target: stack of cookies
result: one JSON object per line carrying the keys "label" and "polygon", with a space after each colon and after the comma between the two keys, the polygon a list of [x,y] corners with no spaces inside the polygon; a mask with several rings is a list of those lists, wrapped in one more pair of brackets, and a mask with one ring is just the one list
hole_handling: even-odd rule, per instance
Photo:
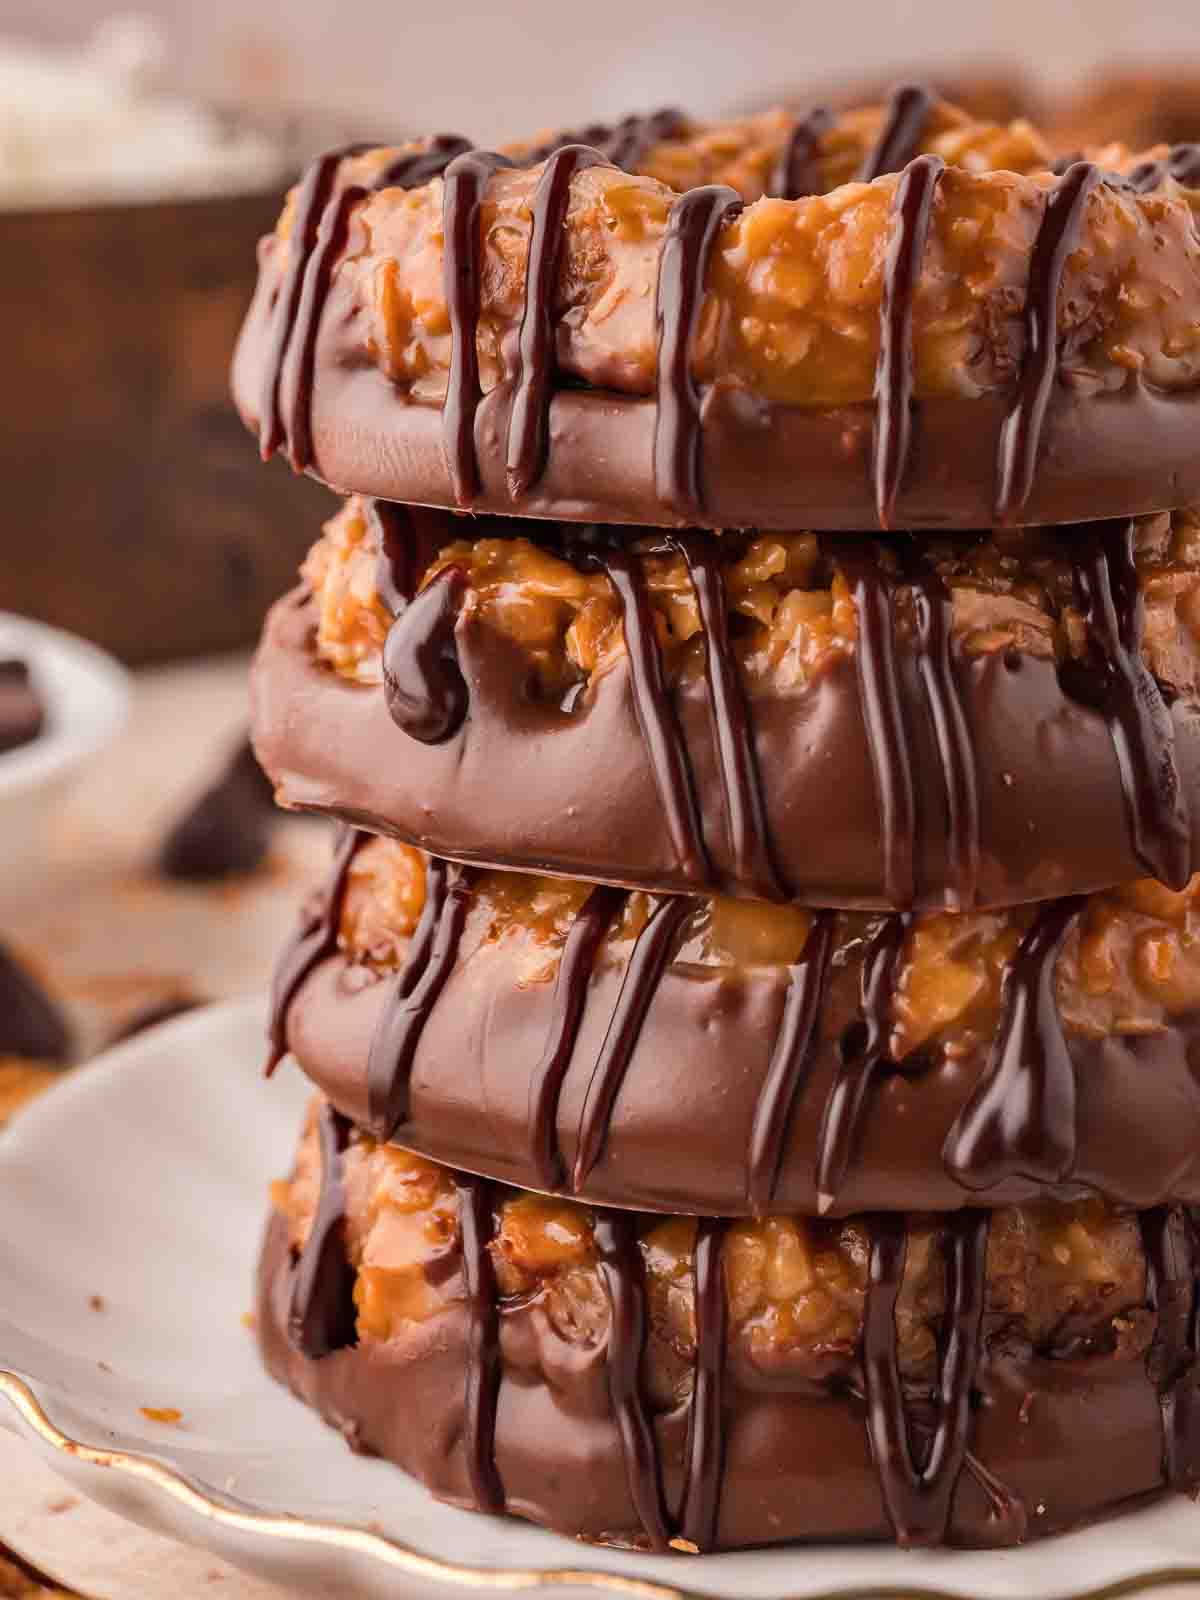
{"label": "stack of cookies", "polygon": [[1058,165],[1029,124],[982,125],[909,85],[879,108],[705,126],[671,112],[488,154],[445,136],[401,149],[351,148],[313,165],[269,240],[233,374],[239,407],[263,445],[348,495],[269,621],[255,671],[255,745],[283,804],[341,819],[334,870],[280,961],[271,1054],[292,1054],[317,1090],[291,1180],[278,1185],[261,1268],[259,1332],[268,1367],[362,1448],[391,1458],[453,1504],[516,1514],[593,1541],[699,1551],[813,1537],[1000,1546],[1064,1528],[1198,1477],[1195,1203],[1200,1195],[1200,588],[1200,245],[1194,150]]}

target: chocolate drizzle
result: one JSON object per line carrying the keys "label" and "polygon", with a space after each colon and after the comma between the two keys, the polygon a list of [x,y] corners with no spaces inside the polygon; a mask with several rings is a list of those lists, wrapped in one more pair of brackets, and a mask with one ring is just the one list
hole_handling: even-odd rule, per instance
{"label": "chocolate drizzle", "polygon": [[690,124],[685,115],[675,108],[662,108],[652,113],[627,115],[614,124],[593,123],[580,130],[562,132],[531,148],[524,157],[524,164],[533,166],[568,145],[584,145],[601,153],[606,162],[630,172],[636,171],[651,148],[661,142],[686,137]]}
{"label": "chocolate drizzle", "polygon": [[705,653],[705,674],[711,730],[716,751],[736,879],[760,899],[781,900],[788,897],[772,854],[760,774],[747,700],[731,647],[725,586],[714,540],[706,534],[690,531],[671,535],[668,542],[683,555],[695,595]]}
{"label": "chocolate drizzle", "polygon": [[317,965],[336,952],[339,926],[350,867],[357,852],[367,841],[369,835],[343,826],[336,837],[333,868],[327,887],[302,914],[299,924],[278,958],[272,982],[268,1028],[270,1052],[265,1073],[270,1076],[287,1051],[287,1013],[292,1000],[301,985]]}
{"label": "chocolate drizzle", "polygon": [[725,185],[706,185],[684,192],[672,206],[660,253],[656,294],[657,363],[654,468],[658,498],[684,521],[703,520],[703,493],[700,456],[700,397],[691,369],[691,352],[699,324],[710,256],[721,228],[742,210],[743,203],[737,192]]}
{"label": "chocolate drizzle", "polygon": [[1071,531],[1076,587],[1088,627],[1090,652],[1083,660],[1069,659],[1060,666],[1059,680],[1067,695],[1100,711],[1106,718],[1116,755],[1134,853],[1147,872],[1176,891],[1184,889],[1191,874],[1191,829],[1188,802],[1176,760],[1174,723],[1160,687],[1142,658],[1145,606],[1134,559],[1135,523],[1117,521],[1093,523]]}
{"label": "chocolate drizzle", "polygon": [[443,195],[444,283],[451,334],[451,357],[442,415],[448,466],[457,504],[469,506],[480,488],[479,467],[474,435],[475,416],[482,397],[477,343],[482,267],[481,211],[488,180],[498,171],[512,166],[506,158],[491,152],[471,150],[455,157],[445,169]]}
{"label": "chocolate drizzle", "polygon": [[450,565],[442,569],[404,608],[387,634],[382,655],[384,696],[392,721],[410,737],[427,744],[440,744],[458,732],[468,712],[469,694],[457,656],[456,628],[468,591],[468,577],[461,567]]}
{"label": "chocolate drizzle", "polygon": [[890,1056],[891,1009],[901,958],[911,922],[910,916],[896,916],[879,919],[870,935],[862,960],[860,1016],[846,1028],[840,1043],[840,1065],[823,1110],[816,1160],[816,1184],[819,1212],[823,1214],[833,1207],[854,1151],[875,1080],[883,1071],[900,1069]]}
{"label": "chocolate drizzle", "polygon": [[405,610],[417,591],[424,568],[417,545],[411,512],[408,507],[373,497],[365,502],[364,511],[377,551],[374,584],[376,594],[394,619]]}
{"label": "chocolate drizzle", "polygon": [[368,1062],[368,1107],[370,1131],[380,1140],[389,1140],[407,1116],[410,1076],[420,1036],[454,966],[469,904],[472,877],[468,868],[427,857],[425,903],[401,970],[396,974],[391,995],[381,1015],[371,1044]]}
{"label": "chocolate drizzle", "polygon": [[554,369],[554,301],[565,238],[564,230],[572,180],[579,171],[604,162],[603,154],[582,144],[567,144],[556,150],[547,160],[534,195],[523,316],[520,330],[507,442],[507,476],[510,495],[516,500],[536,482],[544,469],[548,453],[551,386]]}
{"label": "chocolate drizzle", "polygon": [[870,182],[882,175],[899,171],[913,159],[925,131],[934,102],[930,92],[921,85],[910,84],[898,87],[891,95],[888,108],[875,143],[865,157],[858,175],[859,182]]}
{"label": "chocolate drizzle", "polygon": [[646,1410],[642,1391],[641,1366],[648,1329],[644,1266],[633,1216],[621,1213],[600,1212],[595,1220],[594,1237],[598,1258],[598,1270],[609,1300],[611,1317],[607,1361],[608,1382],[612,1405],[621,1442],[630,1494],[638,1519],[653,1549],[662,1551],[670,1547],[670,1521],[665,1503],[656,1433]]}
{"label": "chocolate drizzle", "polygon": [[803,198],[821,191],[819,161],[821,136],[832,126],[832,117],[826,108],[817,107],[794,124],[782,149],[768,181],[766,193],[771,196],[788,200]]}
{"label": "chocolate drizzle", "polygon": [[1140,163],[1130,170],[1124,181],[1137,193],[1148,193],[1161,188],[1169,178],[1186,187],[1200,187],[1200,142],[1175,145],[1166,157]]}
{"label": "chocolate drizzle", "polygon": [[916,626],[916,661],[937,745],[946,799],[946,826],[947,880],[953,895],[953,910],[969,910],[976,902],[980,852],[980,817],[977,768],[974,746],[955,676],[951,652],[953,600],[937,573],[909,579]]}
{"label": "chocolate drizzle", "polygon": [[417,188],[435,177],[469,144],[456,135],[439,135],[421,149],[401,157],[382,169],[368,186],[356,185],[335,192],[342,160],[361,154],[371,146],[354,143],[323,155],[310,165],[297,189],[287,265],[270,310],[268,342],[258,406],[260,452],[264,462],[284,443],[294,471],[306,470],[312,464],[311,405],[316,338],[337,258],[345,246],[352,209],[372,191],[387,187]]}
{"label": "chocolate drizzle", "polygon": [[499,1334],[500,1313],[497,1282],[490,1246],[495,1230],[493,1185],[486,1180],[461,1173],[455,1175],[462,1246],[462,1263],[469,1318],[467,1370],[464,1403],[463,1446],[467,1470],[478,1511],[500,1514],[505,1508],[505,1496],[495,1462],[495,1438],[497,1407],[502,1368]]}
{"label": "chocolate drizzle", "polygon": [[1158,1392],[1163,1428],[1163,1478],[1168,1487],[1177,1487],[1192,1476],[1183,1457],[1183,1443],[1191,1432],[1189,1412],[1194,1402],[1195,1371],[1200,1351],[1198,1324],[1200,1302],[1195,1225],[1186,1215],[1166,1206],[1138,1214],[1141,1238],[1146,1261],[1146,1299],[1156,1318],[1154,1340],[1147,1359],[1148,1373]]}
{"label": "chocolate drizzle", "polygon": [[557,1118],[561,1088],[574,1051],[590,980],[600,947],[627,900],[627,892],[607,885],[593,888],[573,922],[563,948],[556,981],[553,1017],[543,1056],[530,1080],[529,1123],[532,1157],[541,1187],[552,1192],[562,1188],[567,1175],[557,1137]]}
{"label": "chocolate drizzle", "polygon": [[1041,905],[1005,975],[1002,993],[1002,1012],[983,1077],[947,1135],[942,1152],[946,1168],[966,1189],[983,1190],[1010,1176],[1023,1176],[1040,1183],[1057,1184],[1072,1174],[1076,1147],[1076,1082],[1057,1002],[1055,979],[1057,960],[1065,939],[1085,909],[1088,897],[1072,896]]}
{"label": "chocolate drizzle", "polygon": [[644,1018],[662,975],[671,959],[684,923],[694,913],[694,903],[686,897],[658,899],[633,947],[606,1036],[591,1075],[580,1120],[578,1144],[573,1173],[573,1188],[578,1192],[601,1157],[608,1137],[614,1106],[635,1049]]}
{"label": "chocolate drizzle", "polygon": [[622,545],[603,539],[603,530],[593,529],[586,543],[582,534],[568,547],[572,558],[582,565],[596,564],[606,573],[620,606],[635,710],[654,772],[672,842],[685,880],[701,886],[712,879],[686,746],[666,687],[654,619],[637,558]]}
{"label": "chocolate drizzle", "polygon": [[812,1061],[831,954],[835,914],[828,910],[816,913],[798,962],[792,966],[781,1023],[754,1113],[747,1163],[747,1199],[756,1215],[764,1215],[772,1204],[792,1115]]}
{"label": "chocolate drizzle", "polygon": [[1057,305],[1066,263],[1075,246],[1089,196],[1104,175],[1092,162],[1077,162],[1060,178],[1047,197],[1044,215],[1033,247],[1025,310],[1025,351],[1014,401],[1001,426],[997,455],[996,520],[1002,523],[1018,521],[1032,491],[1042,432],[1058,368]]}
{"label": "chocolate drizzle", "polygon": [[346,1200],[342,1177],[342,1158],[350,1142],[351,1124],[327,1102],[322,1102],[316,1118],[321,1172],[318,1203],[310,1231],[295,1266],[287,1325],[288,1339],[294,1349],[316,1361],[356,1342],[356,1313],[353,1295],[355,1273],[346,1252],[345,1231]]}
{"label": "chocolate drizzle", "polygon": [[935,1431],[924,1466],[915,1466],[899,1369],[895,1315],[905,1267],[907,1233],[902,1219],[884,1213],[873,1218],[868,1294],[865,1306],[862,1355],[868,1434],[885,1505],[899,1545],[935,1545],[944,1542],[955,1489],[965,1462],[971,1417],[971,1395],[982,1357],[982,1323],[989,1216],[985,1211],[966,1211],[947,1218],[943,1232],[946,1297],[945,1325],[939,1356]]}
{"label": "chocolate drizzle", "polygon": [[855,659],[862,710],[874,772],[879,809],[884,892],[889,902],[898,908],[907,909],[915,900],[915,810],[914,783],[901,702],[901,689],[897,666],[892,587],[880,568],[878,554],[862,547],[840,564],[852,589],[858,625]]}
{"label": "chocolate drizzle", "polygon": [[916,157],[906,166],[896,189],[893,208],[894,224],[884,264],[881,304],[880,343],[874,383],[876,410],[872,448],[872,473],[878,522],[884,530],[891,526],[898,493],[902,484],[911,444],[914,373],[912,322],[915,289],[921,270],[936,192],[946,168],[942,158],[929,154]]}
{"label": "chocolate drizzle", "polygon": [[723,1386],[728,1330],[728,1313],[722,1264],[722,1251],[727,1225],[725,1218],[703,1218],[698,1221],[694,1249],[694,1316],[696,1349],[692,1397],[686,1446],[686,1468],[679,1524],[682,1539],[700,1551],[712,1549],[716,1544],[724,1472],[725,1440],[723,1409]]}

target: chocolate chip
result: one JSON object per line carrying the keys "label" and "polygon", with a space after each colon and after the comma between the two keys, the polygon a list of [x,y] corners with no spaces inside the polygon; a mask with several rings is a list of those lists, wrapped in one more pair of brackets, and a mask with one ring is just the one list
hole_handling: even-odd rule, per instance
{"label": "chocolate chip", "polygon": [[0,944],[0,1055],[58,1062],[67,1060],[72,1053],[73,1039],[70,1027],[57,1004],[32,975],[4,946]]}
{"label": "chocolate chip", "polygon": [[159,869],[170,878],[191,881],[204,881],[251,873],[260,866],[267,853],[276,812],[271,786],[259,767],[248,740],[243,740],[218,780],[205,791],[191,809],[175,823],[165,839],[159,855]]}
{"label": "chocolate chip", "polygon": [[39,736],[45,724],[45,709],[31,676],[28,663],[18,658],[0,658],[0,754],[19,748],[31,742]]}

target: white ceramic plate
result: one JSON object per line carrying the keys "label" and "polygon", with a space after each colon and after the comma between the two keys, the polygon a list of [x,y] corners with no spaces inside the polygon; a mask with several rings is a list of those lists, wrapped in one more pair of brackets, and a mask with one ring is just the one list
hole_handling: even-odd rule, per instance
{"label": "white ceramic plate", "polygon": [[16,656],[28,661],[48,712],[44,733],[27,745],[0,755],[0,829],[13,861],[36,841],[49,812],[79,768],[119,732],[128,714],[131,679],[113,658],[95,646],[71,634],[7,612],[0,612],[0,657]]}
{"label": "white ceramic plate", "polygon": [[[794,1548],[705,1558],[651,1558],[586,1548],[529,1526],[442,1507],[392,1466],[351,1455],[341,1439],[263,1375],[244,1321],[269,1178],[287,1170],[307,1090],[295,1071],[262,1081],[262,1004],[242,1002],[193,1014],[135,1038],[40,1102],[0,1138],[0,1423],[13,1426],[79,1490],[151,1528],[205,1547],[302,1595],[444,1597],[459,1588],[568,1592],[591,1588],[647,1600],[716,1595],[731,1600],[879,1593],[1048,1600],[1141,1587],[1141,1581],[1200,1579],[1200,1508],[1182,1497],[1069,1537],[1003,1553],[901,1552],[884,1548]],[[141,1408],[181,1411],[178,1426],[150,1420]]]}

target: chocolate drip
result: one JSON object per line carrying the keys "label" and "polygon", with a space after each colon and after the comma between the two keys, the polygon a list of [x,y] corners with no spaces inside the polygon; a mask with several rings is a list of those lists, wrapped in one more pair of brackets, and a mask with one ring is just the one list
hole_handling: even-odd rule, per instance
{"label": "chocolate drip", "polygon": [[562,1187],[567,1175],[557,1136],[558,1105],[562,1086],[575,1046],[591,976],[604,939],[627,900],[627,892],[607,885],[592,889],[572,925],[563,949],[555,987],[553,1018],[545,1049],[531,1080],[529,1122],[532,1157],[541,1187],[554,1192]]}
{"label": "chocolate drip", "polygon": [[901,910],[913,905],[915,897],[915,802],[913,777],[903,716],[898,672],[891,585],[880,569],[877,554],[860,550],[854,557],[841,563],[852,590],[859,627],[855,656],[860,698],[874,773],[879,808],[884,891],[889,903]]}
{"label": "chocolate drip", "polygon": [[463,866],[428,857],[425,903],[404,964],[395,977],[393,991],[380,1017],[370,1048],[367,1071],[369,1127],[379,1140],[389,1140],[408,1114],[410,1075],[421,1034],[453,968],[469,906],[471,872]]}
{"label": "chocolate drip", "polygon": [[890,1052],[891,1008],[901,958],[911,921],[909,915],[883,918],[874,927],[865,950],[862,963],[860,1016],[846,1028],[840,1043],[840,1066],[824,1107],[818,1138],[816,1181],[819,1213],[825,1214],[835,1202],[857,1142],[870,1093],[880,1072],[899,1069]]}
{"label": "chocolate drip", "polygon": [[570,197],[571,181],[578,172],[605,162],[602,153],[578,143],[561,147],[548,158],[533,199],[524,311],[520,330],[507,442],[507,476],[510,495],[516,500],[536,482],[545,468],[549,445],[549,416],[555,352],[553,318],[555,298],[565,238],[564,228]]}
{"label": "chocolate drip", "polygon": [[[1185,1412],[1198,1356],[1197,1335],[1197,1262],[1193,1227],[1183,1214],[1166,1206],[1138,1214],[1146,1267],[1146,1299],[1157,1318],[1153,1343],[1147,1359],[1149,1376],[1157,1389],[1163,1424],[1163,1477],[1169,1488],[1182,1484],[1188,1477],[1181,1446],[1188,1435]],[[1189,1391],[1180,1391],[1186,1379]]]}
{"label": "chocolate drip", "polygon": [[1005,975],[1002,993],[1002,1013],[983,1077],[950,1130],[942,1150],[946,1169],[966,1188],[981,1191],[1011,1176],[1023,1176],[1040,1183],[1055,1184],[1070,1176],[1076,1155],[1076,1082],[1058,1008],[1055,980],[1057,959],[1068,934],[1086,907],[1087,897],[1075,895],[1042,905]]}
{"label": "chocolate drip", "polygon": [[945,170],[945,162],[936,155],[921,155],[907,164],[896,188],[893,207],[894,223],[884,265],[881,305],[880,344],[874,383],[876,411],[872,448],[872,473],[878,522],[883,529],[890,528],[911,447],[914,370],[912,323],[914,295],[925,251],[935,196]]}
{"label": "chocolate drip", "polygon": [[480,224],[482,204],[490,177],[513,164],[499,154],[472,150],[455,157],[445,169],[443,197],[444,281],[452,344],[446,395],[443,407],[443,424],[448,464],[457,504],[468,506],[480,488],[479,467],[474,435],[475,416],[482,397],[477,344],[483,249]]}
{"label": "chocolate drip", "polygon": [[679,1525],[682,1538],[699,1551],[711,1550],[716,1543],[724,1471],[725,1441],[723,1410],[723,1386],[728,1317],[722,1263],[722,1251],[727,1225],[725,1218],[703,1218],[698,1221],[694,1251],[694,1310],[696,1349],[693,1388],[686,1447],[686,1469]]}
{"label": "chocolate drip", "polygon": [[336,839],[332,872],[326,888],[302,914],[299,924],[278,958],[272,982],[268,1028],[270,1052],[265,1073],[270,1076],[287,1051],[287,1013],[292,1000],[303,982],[318,964],[333,954],[337,948],[339,926],[350,867],[356,854],[369,837],[364,833],[343,826]]}
{"label": "chocolate drip", "polygon": [[722,226],[742,210],[742,200],[733,188],[709,184],[683,193],[673,204],[661,250],[656,293],[657,362],[654,449],[655,481],[659,499],[685,521],[703,521],[703,496],[700,455],[700,397],[691,369],[691,350],[698,327],[710,255]]}
{"label": "chocolate drip", "polygon": [[410,737],[427,744],[440,744],[457,733],[468,712],[469,694],[457,656],[456,627],[468,590],[467,574],[453,564],[442,569],[406,606],[387,634],[382,659],[385,700],[393,722]]}
{"label": "chocolate drip", "polygon": [[583,1105],[572,1186],[578,1192],[601,1157],[609,1134],[613,1109],[636,1045],[645,1015],[674,950],[682,926],[693,913],[695,903],[686,897],[659,898],[633,947],[610,1024],[594,1068]]}
{"label": "chocolate drip", "polygon": [[1031,494],[1038,457],[1042,431],[1058,367],[1057,304],[1067,260],[1074,249],[1089,195],[1103,176],[1097,165],[1080,161],[1069,168],[1050,193],[1032,252],[1025,312],[1025,353],[1013,403],[1003,422],[999,438],[997,460],[996,519],[1002,523],[1017,521]]}
{"label": "chocolate drip", "polygon": [[648,1329],[644,1267],[634,1219],[624,1213],[599,1212],[593,1229],[600,1276],[609,1300],[611,1320],[607,1356],[608,1383],[615,1420],[619,1432],[631,1499],[645,1534],[654,1550],[667,1550],[670,1542],[670,1522],[665,1504],[656,1436],[646,1410],[642,1391],[641,1366]]}
{"label": "chocolate drip", "polygon": [[312,463],[311,398],[316,336],[337,257],[344,246],[352,208],[371,191],[386,187],[416,188],[438,175],[455,155],[471,147],[458,136],[440,135],[421,150],[397,159],[378,173],[369,187],[351,186],[340,194],[335,193],[341,161],[369,150],[369,144],[351,144],[320,157],[310,165],[297,189],[287,265],[271,308],[267,352],[258,409],[260,453],[266,461],[284,441],[294,470],[306,470]]}
{"label": "chocolate drip", "polygon": [[835,913],[821,910],[815,915],[798,962],[791,968],[783,1015],[754,1113],[747,1167],[747,1199],[756,1215],[765,1215],[772,1202],[793,1113],[813,1057],[832,947]]}
{"label": "chocolate drip", "polygon": [[295,472],[306,471],[313,463],[311,409],[316,342],[321,319],[332,280],[334,265],[346,246],[352,210],[369,192],[361,186],[348,186],[326,204],[313,246],[306,263],[293,332],[288,346],[279,381],[279,407],[289,462]]}
{"label": "chocolate drip", "polygon": [[649,754],[670,835],[684,877],[692,883],[707,884],[712,877],[686,746],[666,687],[655,622],[636,557],[618,543],[576,543],[570,547],[572,557],[583,564],[596,563],[605,571],[620,605],[636,715]]}
{"label": "chocolate drip", "polygon": [[407,607],[415,595],[424,569],[416,546],[412,514],[407,506],[373,497],[365,502],[364,513],[376,547],[375,588],[376,594],[393,618],[397,618]]}
{"label": "chocolate drip", "polygon": [[1134,559],[1135,524],[1120,521],[1094,523],[1072,532],[1071,552],[1080,551],[1074,574],[1081,608],[1088,624],[1090,651],[1085,660],[1067,660],[1059,671],[1065,693],[1105,715],[1115,750],[1134,853],[1147,872],[1176,891],[1184,889],[1191,874],[1191,829],[1188,802],[1176,760],[1174,722],[1158,683],[1142,659],[1145,608]]}
{"label": "chocolate drip", "polygon": [[833,119],[827,109],[818,106],[796,122],[792,128],[769,178],[766,194],[788,200],[799,199],[822,191],[819,167],[820,139],[832,124]]}
{"label": "chocolate drip", "polygon": [[454,1179],[458,1200],[462,1248],[462,1260],[469,1319],[467,1366],[464,1404],[463,1449],[477,1510],[496,1514],[505,1510],[505,1495],[495,1462],[495,1434],[498,1396],[502,1371],[499,1329],[500,1320],[498,1289],[490,1246],[495,1230],[493,1188],[490,1181],[458,1172]]}
{"label": "chocolate drip", "polygon": [[651,148],[658,143],[687,136],[690,124],[683,113],[673,108],[664,108],[649,114],[630,114],[614,124],[593,123],[580,130],[562,132],[532,148],[525,157],[523,164],[533,166],[567,145],[584,145],[601,152],[606,162],[628,171],[635,171]]}
{"label": "chocolate drip", "polygon": [[950,656],[954,602],[936,573],[910,580],[916,626],[916,660],[937,743],[946,798],[947,880],[953,891],[953,910],[970,909],[976,901],[980,851],[980,824],[977,770],[974,746]]}
{"label": "chocolate drip", "polygon": [[866,156],[858,174],[859,182],[870,182],[882,175],[898,171],[909,163],[917,153],[917,148],[925,131],[934,101],[929,91],[920,85],[911,84],[898,87],[891,95],[887,112],[874,145]]}
{"label": "chocolate drip", "polygon": [[884,1214],[873,1219],[869,1280],[863,1328],[863,1368],[868,1434],[886,1508],[900,1546],[943,1544],[953,1498],[965,1459],[971,1416],[971,1393],[982,1355],[982,1323],[989,1214],[983,1211],[966,1211],[949,1217],[942,1232],[947,1299],[940,1352],[935,1428],[927,1459],[921,1469],[915,1467],[898,1361],[895,1313],[903,1278],[907,1247],[907,1233],[901,1218]]}
{"label": "chocolate drip", "polygon": [[1185,187],[1200,187],[1200,143],[1175,145],[1166,157],[1137,164],[1124,179],[1127,185],[1139,193],[1148,193],[1161,188],[1169,177]]}
{"label": "chocolate drip", "polygon": [[748,703],[730,644],[725,587],[714,538],[690,531],[671,536],[670,543],[683,554],[694,590],[705,651],[705,674],[710,723],[719,766],[724,812],[728,824],[735,877],[758,898],[780,900],[788,898],[773,856]]}
{"label": "chocolate drip", "polygon": [[356,1311],[353,1296],[355,1274],[346,1252],[345,1229],[346,1200],[342,1176],[342,1158],[349,1144],[352,1125],[327,1102],[323,1102],[316,1118],[321,1168],[319,1196],[315,1215],[294,1272],[287,1327],[289,1341],[295,1350],[315,1361],[356,1343]]}

